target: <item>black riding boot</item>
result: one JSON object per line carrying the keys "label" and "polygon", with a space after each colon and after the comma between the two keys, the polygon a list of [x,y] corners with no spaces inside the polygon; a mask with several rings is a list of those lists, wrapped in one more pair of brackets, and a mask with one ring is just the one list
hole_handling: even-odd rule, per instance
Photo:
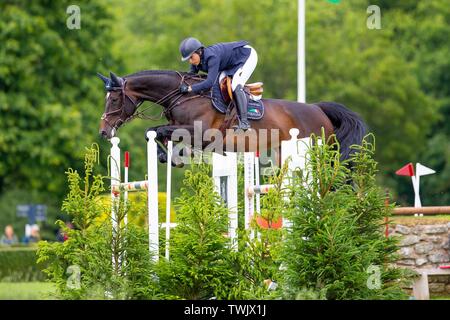
{"label": "black riding boot", "polygon": [[250,125],[247,118],[247,98],[242,86],[243,85],[238,85],[234,91],[235,101],[239,117],[237,118],[239,119],[238,126],[236,126],[232,127],[236,130],[241,129],[245,131],[246,130],[250,129]]}

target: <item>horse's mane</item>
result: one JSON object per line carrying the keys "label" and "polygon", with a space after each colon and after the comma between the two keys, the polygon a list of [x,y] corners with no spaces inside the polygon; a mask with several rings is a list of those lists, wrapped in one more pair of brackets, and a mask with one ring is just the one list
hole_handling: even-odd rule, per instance
{"label": "horse's mane", "polygon": [[[171,70],[142,70],[144,71],[139,71],[125,76],[124,78],[134,77],[145,76],[152,76],[172,74],[174,74],[178,72],[177,71]],[[195,74],[196,77],[205,78],[207,74]],[[191,74],[189,75],[194,75],[194,74],[187,72],[182,72],[178,71],[179,74],[186,75]]]}

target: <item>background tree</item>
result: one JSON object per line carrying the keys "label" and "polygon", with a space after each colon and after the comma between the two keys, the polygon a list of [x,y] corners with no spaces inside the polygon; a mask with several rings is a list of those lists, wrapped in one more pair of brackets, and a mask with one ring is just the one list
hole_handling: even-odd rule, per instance
{"label": "background tree", "polygon": [[180,196],[177,200],[177,226],[172,232],[170,242],[170,261],[162,261],[158,277],[163,291],[167,295],[180,299],[201,300],[210,299],[214,297],[221,299],[228,297],[229,292],[239,281],[232,267],[232,250],[229,245],[229,240],[226,236],[228,221],[228,210],[220,200],[220,196],[214,191],[214,186],[209,168],[205,165],[193,166],[193,171],[186,171]]}
{"label": "background tree", "polygon": [[[117,0],[78,1],[81,12],[81,30],[71,30],[66,27],[68,1],[55,2],[44,0],[31,3],[13,0],[0,3],[0,109],[2,113],[0,121],[0,196],[1,226],[11,222],[15,215],[15,204],[40,201],[50,205],[49,211],[52,217],[58,216],[64,193],[64,171],[69,167],[77,168],[84,147],[95,141],[100,142],[102,151],[107,151],[111,145],[97,136],[99,119],[104,107],[104,88],[102,82],[94,76],[97,71],[107,74],[110,70],[123,75],[146,69],[164,69],[187,70],[189,65],[180,61],[178,47],[181,40],[188,36],[195,36],[208,45],[221,41],[248,40],[257,49],[259,63],[250,81],[264,81],[266,97],[296,100],[297,25],[297,1],[177,0],[172,1],[150,0],[124,2]],[[450,106],[448,81],[450,65],[448,48],[450,9],[443,0],[393,2],[385,0],[349,0],[336,3],[320,0],[307,2],[306,26],[307,100],[311,102],[327,100],[337,101],[360,113],[378,140],[379,180],[393,192],[395,200],[412,205],[412,189],[409,181],[394,176],[394,171],[409,161],[424,163],[439,172],[423,181],[423,204],[450,204],[450,156]],[[145,129],[159,123],[137,120],[119,130],[122,149],[132,151],[131,179],[142,180],[146,169],[144,139]],[[375,3],[381,7],[381,30],[371,30],[366,27],[367,6]],[[174,170],[174,189],[177,193],[183,170]],[[165,173],[161,169],[159,179],[160,191],[165,189]],[[157,115],[161,109],[156,107],[152,114]],[[16,223],[22,229],[24,223]]]}
{"label": "background tree", "polygon": [[[414,1],[394,3],[382,0],[381,5],[386,6],[392,19],[393,30],[395,38],[399,39],[398,44],[402,57],[413,66],[414,74],[418,79],[421,90],[431,97],[433,104],[439,113],[439,119],[432,127],[422,152],[415,154],[413,161],[421,162],[436,170],[437,174],[424,178],[421,192],[424,205],[445,205],[450,203],[450,186],[449,182],[450,172],[450,126],[448,120],[450,116],[450,89],[448,85],[450,70],[450,50],[447,40],[450,36],[450,9],[444,0],[433,0],[426,3]],[[403,195],[402,200],[412,204],[414,199],[410,183],[400,179],[396,190]]]}
{"label": "background tree", "polygon": [[1,211],[10,218],[15,215],[15,203],[42,202],[55,207],[50,210],[50,222],[58,214],[64,192],[64,172],[69,167],[78,168],[77,160],[82,154],[84,147],[97,140],[97,126],[100,113],[94,105],[102,105],[104,93],[99,88],[95,72],[105,66],[118,65],[113,61],[109,50],[110,42],[110,16],[103,0],[80,1],[81,15],[81,29],[69,30],[66,25],[67,15],[66,8],[73,3],[69,1],[45,1],[32,2],[16,1],[3,1],[0,5],[0,107],[1,114],[0,121],[0,193],[2,197],[0,204]]}
{"label": "background tree", "polygon": [[[309,160],[304,171],[294,175],[290,188],[292,192],[288,208],[285,213],[287,218],[291,221],[291,226],[286,231],[282,263],[284,269],[281,273],[282,284],[281,289],[284,297],[290,299],[301,298],[306,290],[315,291],[319,297],[331,300],[364,299],[399,299],[408,297],[402,288],[406,283],[406,273],[393,265],[397,258],[396,252],[398,248],[395,237],[384,237],[384,217],[391,215],[392,207],[387,207],[384,202],[384,192],[376,183],[377,162],[372,159],[376,147],[367,136],[362,147],[358,148],[350,159],[351,169],[345,164],[339,161],[340,153],[326,144],[313,146],[308,152]],[[321,140],[326,141],[323,134]]]}
{"label": "background tree", "polygon": [[[329,100],[340,102],[360,113],[368,124],[370,131],[376,134],[379,147],[376,158],[380,163],[380,180],[393,191],[395,198],[399,193],[401,202],[411,204],[412,194],[409,184],[394,175],[395,170],[408,161],[425,161],[430,147],[426,145],[438,133],[443,135],[447,117],[439,99],[428,88],[435,85],[441,97],[448,97],[448,93],[444,91],[448,48],[444,40],[448,32],[448,11],[442,0],[433,0],[431,5],[410,1],[395,3],[384,1],[350,0],[334,4],[327,1],[307,1],[306,28],[307,100],[311,102]],[[179,61],[178,44],[184,37],[195,36],[208,45],[216,42],[248,39],[258,52],[258,65],[251,80],[264,81],[266,97],[296,100],[297,22],[297,3],[293,1],[276,1],[263,0],[258,2],[238,1],[205,1],[199,0],[166,2],[154,0],[140,2],[126,7],[112,6],[119,21],[115,26],[114,54],[125,63],[124,74],[142,69],[167,69],[188,70],[187,64]],[[442,144],[432,143],[439,146],[439,174],[430,179],[435,185],[429,189],[445,193],[448,187],[444,181],[449,169]],[[370,4],[378,4],[381,9],[381,29],[368,29],[366,23],[368,15],[366,11]],[[136,130],[137,126],[131,125],[121,130],[141,135],[142,130]],[[435,58],[435,43],[440,49]],[[433,126],[438,123],[439,127],[432,131]],[[439,63],[434,62],[440,56]],[[438,140],[444,140],[447,135]]]}

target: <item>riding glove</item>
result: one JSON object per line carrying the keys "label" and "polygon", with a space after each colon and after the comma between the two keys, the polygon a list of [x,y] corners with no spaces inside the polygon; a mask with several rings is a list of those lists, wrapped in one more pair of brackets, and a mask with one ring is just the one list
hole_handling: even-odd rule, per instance
{"label": "riding glove", "polygon": [[184,94],[184,93],[188,93],[189,91],[189,86],[185,84],[181,84],[179,88],[179,91]]}

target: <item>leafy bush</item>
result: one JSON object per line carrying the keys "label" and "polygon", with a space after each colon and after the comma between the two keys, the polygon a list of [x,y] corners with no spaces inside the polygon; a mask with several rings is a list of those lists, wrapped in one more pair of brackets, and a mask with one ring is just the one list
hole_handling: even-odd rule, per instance
{"label": "leafy bush", "polygon": [[[358,146],[349,161],[340,163],[339,144],[315,145],[308,153],[309,160],[305,171],[295,170],[289,188],[283,189],[287,168],[286,164],[268,181],[276,186],[262,198],[261,216],[271,224],[281,216],[288,218],[290,224],[283,229],[261,228],[254,217],[249,230],[239,229],[237,250],[231,247],[227,232],[229,211],[215,190],[209,166],[193,165],[191,170],[186,170],[180,195],[175,202],[177,213],[177,227],[171,231],[170,246],[170,261],[161,257],[156,264],[148,250],[148,234],[146,223],[124,223],[125,214],[129,214],[139,221],[147,216],[145,201],[114,203],[118,228],[112,230],[110,201],[98,196],[104,191],[102,175],[94,175],[94,164],[98,160],[95,148],[88,150],[85,161],[86,174],[83,180],[76,171],[68,170],[69,191],[62,209],[71,216],[75,229],[68,229],[60,220],[59,224],[68,233],[68,240],[63,243],[39,242],[38,261],[48,263],[44,271],[56,285],[58,298],[67,299],[335,299],[395,299],[407,297],[402,289],[407,274],[393,266],[398,248],[394,239],[383,237],[384,218],[390,215],[392,207],[385,207],[383,191],[375,184],[376,163],[373,159],[374,147],[366,138],[362,146]],[[160,232],[160,253],[164,252],[165,239]],[[270,282],[278,283],[276,290],[267,290]]]}
{"label": "leafy bush", "polygon": [[219,195],[214,191],[214,187],[208,167],[204,165],[194,165],[192,171],[185,171],[184,186],[181,190],[181,195],[176,202],[178,227],[173,230],[170,241],[170,261],[161,263],[160,270],[160,282],[163,292],[170,296],[185,299],[206,299],[214,297],[223,298],[238,281],[231,267],[232,251],[229,244],[229,240],[226,236],[227,231],[228,211],[221,200]]}
{"label": "leafy bush", "polygon": [[111,219],[104,219],[105,212],[111,212],[111,206],[105,207],[99,195],[104,190],[103,183],[104,177],[94,174],[94,166],[99,157],[96,148],[90,148],[87,153],[85,159],[85,176],[83,180],[76,171],[68,170],[69,192],[63,204],[63,210],[71,216],[75,229],[69,229],[59,220],[60,225],[68,235],[68,240],[62,243],[50,243],[43,241],[39,243],[38,261],[48,263],[48,267],[44,271],[56,285],[58,298],[66,299],[130,299],[149,298],[153,297],[152,261],[148,249],[147,239],[148,235],[144,228],[131,224],[125,226],[123,222],[126,211],[124,203],[116,203],[117,220],[118,227],[113,233]]}
{"label": "leafy bush", "polygon": [[315,137],[316,144],[308,153],[310,160],[304,173],[299,171],[292,182],[290,202],[286,214],[293,225],[287,230],[283,253],[282,288],[284,297],[293,299],[306,290],[314,290],[319,297],[330,299],[394,299],[405,298],[406,294],[401,288],[406,276],[402,271],[392,266],[397,257],[395,253],[398,249],[394,239],[384,237],[384,217],[390,216],[392,207],[386,207],[384,203],[384,193],[376,184],[375,176],[377,163],[372,158],[375,148],[366,136],[362,146],[355,146],[355,151],[350,160],[344,163],[340,162],[339,147],[337,143],[317,146],[317,138]]}

